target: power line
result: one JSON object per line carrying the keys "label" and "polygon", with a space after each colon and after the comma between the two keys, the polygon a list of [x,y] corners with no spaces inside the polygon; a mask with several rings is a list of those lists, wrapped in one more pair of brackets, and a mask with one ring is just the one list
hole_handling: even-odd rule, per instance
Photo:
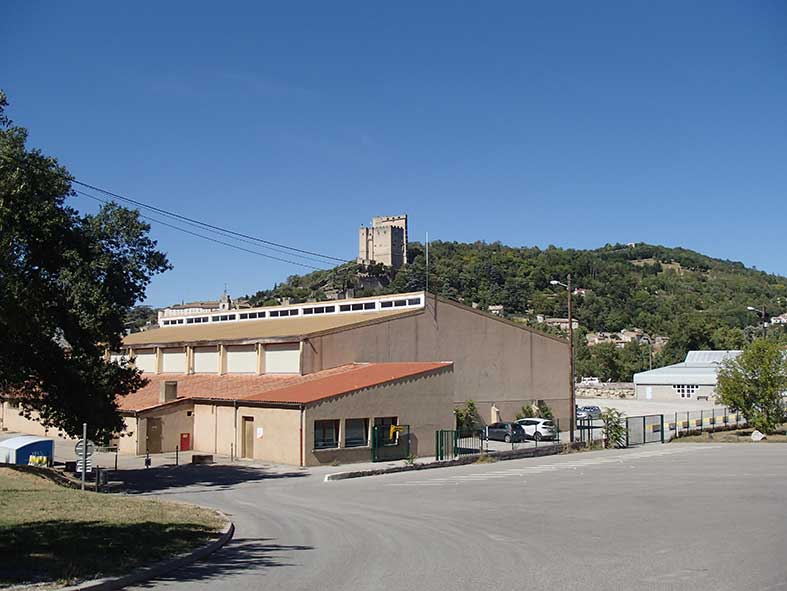
{"label": "power line", "polygon": [[72,178],[72,182],[101,193],[155,211],[159,213],[198,225],[202,227],[222,232],[272,246],[282,248],[287,250],[343,263],[348,261],[343,259],[281,244],[263,239],[210,224],[153,206],[112,192]]}
{"label": "power line", "polygon": [[[140,217],[185,233],[197,237],[219,244],[233,248],[238,250],[270,259],[314,270],[321,270],[319,267],[278,257],[250,249],[227,242],[177,226],[145,214],[139,213]],[[82,191],[76,190],[76,193],[103,203],[111,203],[111,201],[99,198]]]}
{"label": "power line", "polygon": [[[204,228],[199,224],[184,220],[183,223],[212,232],[221,236],[229,238],[233,240],[246,243],[263,248],[268,249],[274,252],[290,256],[294,256],[319,265],[325,265],[326,261],[317,259],[317,258],[288,251],[274,247],[265,245],[260,245],[253,241],[233,236],[230,232],[222,230],[214,230],[210,228]],[[83,191],[74,189],[77,193],[100,201],[103,203],[115,202],[111,200],[103,200]]]}

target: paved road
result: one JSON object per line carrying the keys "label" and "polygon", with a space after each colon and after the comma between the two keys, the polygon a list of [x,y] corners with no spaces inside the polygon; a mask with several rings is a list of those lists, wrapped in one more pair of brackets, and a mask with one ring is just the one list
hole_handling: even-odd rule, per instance
{"label": "paved road", "polygon": [[320,590],[324,589],[391,590],[525,589],[596,590],[787,590],[787,448],[778,444],[712,446],[672,444],[609,452],[594,452],[442,469],[326,483],[321,478],[332,468],[272,475],[229,474],[231,467],[202,468],[197,484],[189,484],[196,468],[180,468],[182,479],[169,479],[162,495],[217,507],[232,515],[238,527],[235,541],[208,561],[176,572],[170,578],[146,586],[161,589]]}

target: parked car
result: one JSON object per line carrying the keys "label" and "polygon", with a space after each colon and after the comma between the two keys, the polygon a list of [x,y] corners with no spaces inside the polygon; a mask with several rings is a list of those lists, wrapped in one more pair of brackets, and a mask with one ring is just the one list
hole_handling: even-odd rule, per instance
{"label": "parked car", "polygon": [[582,410],[577,405],[576,410],[576,418],[578,421],[581,420],[585,420],[589,418],[589,416],[587,412],[583,410]]}
{"label": "parked car", "polygon": [[[600,407],[593,405],[578,407],[577,414],[577,419],[583,418],[596,419],[600,419],[601,415],[601,411]],[[579,416],[581,412],[585,416]]]}
{"label": "parked car", "polygon": [[522,426],[514,422],[498,422],[486,426],[482,431],[481,435],[483,439],[492,440],[503,441],[507,443],[516,442],[521,442],[526,440],[526,435]]}
{"label": "parked car", "polygon": [[525,418],[516,421],[523,429],[527,438],[539,441],[543,439],[546,440],[553,440],[555,437],[555,425],[553,421],[541,418]]}

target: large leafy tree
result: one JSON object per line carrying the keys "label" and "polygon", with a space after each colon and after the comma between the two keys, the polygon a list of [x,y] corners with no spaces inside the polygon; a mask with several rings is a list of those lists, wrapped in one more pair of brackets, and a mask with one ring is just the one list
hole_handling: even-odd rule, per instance
{"label": "large leafy tree", "polygon": [[783,349],[778,343],[761,339],[757,339],[747,346],[737,358],[725,361],[719,371],[717,392],[719,401],[733,410],[742,412],[750,425],[763,432],[770,433],[784,420],[784,411],[782,395],[787,391],[787,365]]}
{"label": "large leafy tree", "polygon": [[145,384],[139,370],[104,361],[104,351],[119,346],[126,314],[143,296],[152,276],[169,268],[167,259],[148,236],[149,226],[140,220],[138,212],[107,204],[95,215],[82,215],[65,203],[72,192],[69,173],[56,160],[26,146],[27,130],[13,124],[6,116],[7,99],[0,90],[0,395],[18,397],[26,414],[37,413],[42,423],[73,435],[81,433],[82,422],[88,422],[90,436],[102,439],[124,428],[118,409],[118,399]]}

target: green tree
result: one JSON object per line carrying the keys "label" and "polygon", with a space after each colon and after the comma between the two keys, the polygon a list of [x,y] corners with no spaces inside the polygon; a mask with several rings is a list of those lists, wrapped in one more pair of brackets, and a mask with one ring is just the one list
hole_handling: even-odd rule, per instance
{"label": "green tree", "polygon": [[612,408],[605,408],[601,414],[601,419],[603,424],[604,444],[605,448],[625,447],[626,428],[623,423],[623,415],[622,411]]}
{"label": "green tree", "polygon": [[719,372],[717,394],[719,402],[743,414],[749,424],[762,432],[771,433],[784,419],[783,393],[787,390],[787,364],[782,347],[777,343],[761,339],[757,339],[745,347],[739,357],[723,362]]}
{"label": "green tree", "polygon": [[537,415],[532,403],[525,403],[521,408],[515,415],[516,420],[527,418],[531,418]]}
{"label": "green tree", "polygon": [[134,304],[141,300],[152,276],[169,268],[166,256],[155,249],[156,243],[148,237],[149,226],[140,221],[138,213],[111,204],[103,207],[96,215],[82,215],[64,203],[72,192],[69,173],[52,158],[26,146],[27,132],[6,118],[6,96],[0,91],[0,336],[0,393],[19,397],[24,413],[37,412],[42,423],[74,435],[80,433],[83,421],[89,424],[90,436],[102,439],[124,428],[118,409],[118,399],[145,384],[140,372],[132,367],[103,361],[104,349],[119,347],[126,317]]}
{"label": "green tree", "polygon": [[479,418],[476,403],[472,400],[467,400],[463,406],[454,409],[454,413],[456,421],[457,430],[474,430],[479,423]]}

